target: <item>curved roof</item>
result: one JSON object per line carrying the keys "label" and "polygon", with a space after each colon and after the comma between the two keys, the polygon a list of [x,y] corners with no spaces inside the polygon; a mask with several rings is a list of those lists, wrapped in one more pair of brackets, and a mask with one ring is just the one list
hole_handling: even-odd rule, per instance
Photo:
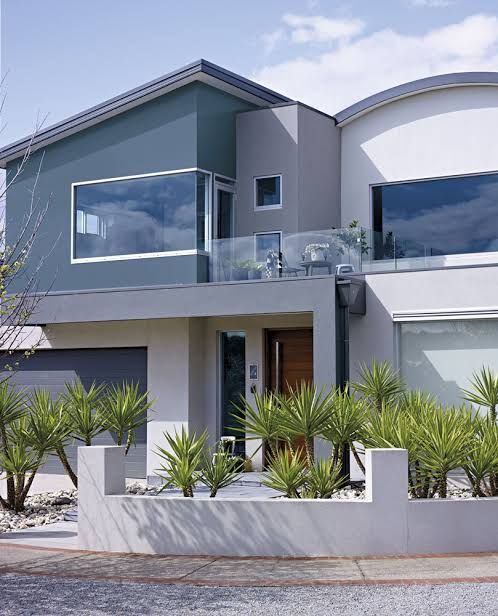
{"label": "curved roof", "polygon": [[274,104],[290,102],[290,99],[272,90],[205,60],[201,59],[126,92],[46,128],[43,128],[32,135],[0,148],[0,168],[5,168],[7,162],[22,155],[28,148],[33,151],[136,106],[195,80],[204,82],[239,96],[261,106],[269,106]]}
{"label": "curved roof", "polygon": [[390,102],[426,91],[450,87],[474,85],[481,85],[498,86],[498,72],[463,72],[459,73],[452,73],[429,77],[402,84],[375,94],[360,101],[348,107],[334,115],[337,124],[344,124],[374,109]]}

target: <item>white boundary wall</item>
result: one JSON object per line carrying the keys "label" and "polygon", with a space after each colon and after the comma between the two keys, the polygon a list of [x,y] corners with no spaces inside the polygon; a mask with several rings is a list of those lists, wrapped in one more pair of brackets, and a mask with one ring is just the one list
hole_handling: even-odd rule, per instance
{"label": "white boundary wall", "polygon": [[348,556],[489,551],[498,550],[498,533],[495,522],[498,517],[498,499],[438,501],[409,501],[407,497],[407,451],[398,449],[376,449],[366,451],[366,501],[261,499],[250,500],[192,499],[125,495],[124,450],[120,447],[80,447],[79,452],[79,494],[78,523],[80,548],[88,550],[181,555],[280,556]]}

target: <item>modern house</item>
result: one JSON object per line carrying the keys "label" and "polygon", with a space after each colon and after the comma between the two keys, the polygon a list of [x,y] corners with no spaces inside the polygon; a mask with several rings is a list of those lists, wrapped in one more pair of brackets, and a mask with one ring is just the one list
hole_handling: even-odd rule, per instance
{"label": "modern house", "polygon": [[44,335],[39,351],[21,364],[14,378],[23,385],[48,387],[56,394],[76,375],[85,383],[135,381],[156,399],[150,420],[128,460],[128,476],[152,475],[157,465],[154,450],[164,431],[185,425],[198,431],[207,428],[214,438],[233,433],[233,402],[265,388],[280,389],[307,378],[327,387],[354,375],[360,362],[386,359],[397,365],[408,385],[430,390],[449,403],[458,401],[459,388],[481,364],[498,365],[498,73],[460,73],[422,79],[376,94],[331,117],[205,61],[201,60],[56,124],[0,150],[0,166],[12,175],[29,146],[32,152],[25,170],[7,192],[7,244],[18,234],[41,163],[36,189],[37,199],[51,203],[29,260],[32,271],[43,257],[37,288],[46,293],[31,318],[32,336]]}

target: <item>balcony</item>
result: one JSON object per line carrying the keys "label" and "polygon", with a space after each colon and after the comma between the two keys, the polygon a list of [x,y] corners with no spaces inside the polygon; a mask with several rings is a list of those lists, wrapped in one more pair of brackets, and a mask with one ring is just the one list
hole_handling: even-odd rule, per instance
{"label": "balcony", "polygon": [[438,248],[423,241],[406,240],[391,233],[375,233],[368,229],[356,227],[294,233],[269,233],[211,241],[209,254],[209,282],[225,282],[314,276],[385,272],[491,264],[498,264],[498,251],[460,254],[441,254]]}

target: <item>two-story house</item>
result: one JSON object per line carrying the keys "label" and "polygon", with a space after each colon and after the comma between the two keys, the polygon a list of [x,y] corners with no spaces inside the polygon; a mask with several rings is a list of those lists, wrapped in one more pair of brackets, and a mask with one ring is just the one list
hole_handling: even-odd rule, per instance
{"label": "two-story house", "polygon": [[206,428],[214,438],[233,433],[233,403],[264,388],[282,389],[305,378],[325,387],[340,382],[362,362],[386,359],[394,363],[410,386],[426,388],[452,404],[472,371],[484,363],[498,366],[498,73],[463,73],[423,79],[374,95],[332,117],[202,60],[116,97],[0,150],[0,166],[13,174],[28,146],[33,149],[27,165],[7,194],[6,234],[8,244],[19,233],[35,180],[37,200],[51,202],[29,259],[32,270],[44,258],[37,289],[47,292],[30,319],[35,337],[42,331],[43,340],[36,354],[21,363],[14,377],[22,385],[48,387],[56,394],[76,375],[83,383],[137,381],[155,399],[154,411],[128,461],[128,476],[149,477],[157,466],[154,450],[164,431],[185,426],[200,431]]}

